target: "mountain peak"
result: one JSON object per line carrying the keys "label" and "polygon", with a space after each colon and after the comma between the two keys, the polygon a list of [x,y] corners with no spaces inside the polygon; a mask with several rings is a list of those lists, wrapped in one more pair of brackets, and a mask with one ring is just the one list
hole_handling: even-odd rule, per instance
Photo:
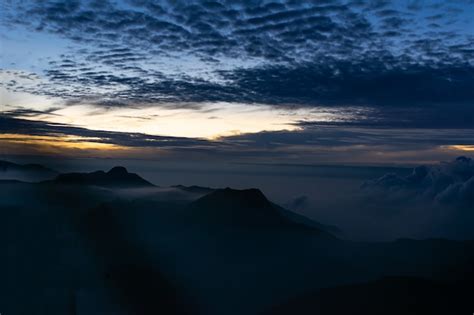
{"label": "mountain peak", "polygon": [[107,172],[107,174],[112,175],[125,175],[129,174],[128,170],[125,167],[121,166],[115,166]]}
{"label": "mountain peak", "polygon": [[154,185],[134,173],[129,173],[125,167],[117,166],[109,170],[107,173],[103,171],[97,171],[89,173],[68,173],[57,176],[53,183],[67,184],[100,186],[107,187],[147,187]]}
{"label": "mountain peak", "polygon": [[200,198],[191,204],[191,216],[198,220],[202,220],[206,222],[215,223],[222,226],[261,227],[278,227],[294,225],[281,215],[277,207],[268,200],[260,190],[256,189],[251,189],[239,190],[228,188],[223,189],[218,189]]}
{"label": "mountain peak", "polygon": [[325,226],[312,221],[294,213],[291,216],[291,211],[286,210],[271,202],[267,198],[260,190],[256,188],[240,190],[227,188],[223,189],[217,189],[191,203],[188,214],[192,220],[214,224],[224,227],[263,228],[286,228],[295,229],[301,231],[309,231],[332,237],[330,233],[326,232]]}

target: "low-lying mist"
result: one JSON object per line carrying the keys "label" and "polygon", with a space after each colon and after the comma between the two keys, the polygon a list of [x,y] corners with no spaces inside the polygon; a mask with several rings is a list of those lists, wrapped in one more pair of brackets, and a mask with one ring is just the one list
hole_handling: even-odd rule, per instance
{"label": "low-lying mist", "polygon": [[[473,239],[474,233],[470,227],[474,221],[473,200],[473,161],[468,158],[459,158],[454,161],[414,168],[359,166],[328,166],[249,164],[164,164],[151,161],[90,159],[69,161],[46,160],[46,165],[61,172],[70,171],[94,171],[100,169],[108,169],[114,165],[123,165],[153,183],[156,187],[125,189],[115,190],[114,195],[126,199],[146,199],[159,201],[170,200],[192,200],[198,198],[201,194],[171,187],[177,185],[219,188],[230,187],[238,189],[258,188],[272,201],[293,211],[325,224],[337,226],[342,232],[343,238],[360,241],[386,241],[402,238],[414,238],[419,239],[430,238]],[[17,179],[25,180],[25,176]]]}

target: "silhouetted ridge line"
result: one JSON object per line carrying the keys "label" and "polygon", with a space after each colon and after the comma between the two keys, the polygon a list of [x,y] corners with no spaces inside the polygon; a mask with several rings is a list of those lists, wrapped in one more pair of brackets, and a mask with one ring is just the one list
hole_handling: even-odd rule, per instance
{"label": "silhouetted ridge line", "polygon": [[237,190],[229,188],[218,189],[206,195],[191,203],[189,207],[189,214],[192,219],[203,224],[213,224],[217,226],[237,228],[274,228],[279,229],[284,228],[304,231],[308,231],[330,235],[330,234],[314,226],[294,221],[284,214],[282,208],[270,202],[262,192],[258,189],[253,189]]}
{"label": "silhouetted ridge line", "polygon": [[39,164],[19,164],[2,160],[0,160],[0,179],[19,180],[29,182],[36,182],[45,180],[49,180],[57,176],[58,172],[54,170]]}
{"label": "silhouetted ridge line", "polygon": [[2,160],[0,160],[0,171],[7,171],[11,170],[13,171],[22,170],[46,172],[57,173],[56,171],[42,165],[38,164],[19,164]]}
{"label": "silhouetted ridge line", "polygon": [[62,184],[85,185],[90,185],[108,187],[152,187],[154,185],[134,173],[129,173],[125,167],[117,166],[109,170],[107,173],[103,171],[97,171],[89,173],[72,173],[60,174],[53,180],[47,183]]}

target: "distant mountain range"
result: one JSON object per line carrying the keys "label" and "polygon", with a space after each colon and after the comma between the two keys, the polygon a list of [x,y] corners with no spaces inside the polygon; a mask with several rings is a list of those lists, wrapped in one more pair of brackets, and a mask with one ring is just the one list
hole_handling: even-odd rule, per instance
{"label": "distant mountain range", "polygon": [[97,171],[89,173],[67,173],[58,175],[55,179],[44,182],[44,183],[70,185],[88,185],[106,187],[122,188],[143,187],[154,187],[154,185],[134,173],[129,173],[125,167],[118,166],[112,168],[107,172],[101,171]]}
{"label": "distant mountain range", "polygon": [[[202,197],[188,204],[184,217],[197,222],[227,227],[240,228],[282,228],[303,229],[324,234],[338,234],[338,228],[324,225],[281,207],[269,201],[259,189],[252,189],[238,190],[229,188],[219,189],[197,186],[190,186],[176,185],[171,187]],[[109,188],[143,188],[156,186],[134,173],[130,173],[125,167],[119,166],[114,167],[107,172],[97,171],[85,173],[77,172],[60,174],[40,165],[32,164],[23,166],[7,162],[9,169],[16,169],[42,171],[51,175],[55,175],[54,179],[39,182],[44,185],[83,186],[95,186]],[[19,182],[12,179],[8,181],[12,184]]]}
{"label": "distant mountain range", "polygon": [[58,175],[57,171],[41,165],[37,164],[19,164],[7,161],[0,160],[0,180],[10,180],[33,181],[39,181],[51,179]]}
{"label": "distant mountain range", "polygon": [[[129,173],[125,167],[119,166],[114,167],[107,172],[101,171],[97,171],[86,173],[77,172],[67,173],[62,173],[39,164],[19,164],[0,160],[0,180],[8,180],[12,182],[16,181],[27,182],[40,182],[44,184],[52,184],[75,185],[110,187],[116,188],[151,187],[156,186],[142,178],[138,175],[134,173]],[[188,190],[187,187],[181,186],[183,190]]]}
{"label": "distant mountain range", "polygon": [[36,183],[25,183],[13,179],[0,181],[0,229],[6,236],[0,238],[0,246],[6,249],[6,259],[0,260],[0,276],[2,280],[0,304],[5,313],[34,314],[39,308],[53,315],[72,314],[210,314],[248,315],[267,314],[324,314],[466,314],[470,312],[471,272],[474,255],[474,242],[437,239],[369,243],[348,241],[337,237],[337,228],[319,223],[272,203],[259,189],[218,189],[195,186],[158,187],[122,167],[115,167],[105,172],[55,174],[52,179]]}

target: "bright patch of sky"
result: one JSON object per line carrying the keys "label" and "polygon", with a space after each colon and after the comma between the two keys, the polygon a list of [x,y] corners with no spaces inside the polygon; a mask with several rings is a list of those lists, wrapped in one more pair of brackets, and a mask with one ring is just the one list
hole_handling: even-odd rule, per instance
{"label": "bright patch of sky", "polygon": [[[76,13],[64,14],[59,6],[54,14],[47,10],[62,1],[46,2],[24,1],[26,7],[43,13],[33,18],[33,23],[7,22],[7,17],[23,16],[13,0],[2,3],[0,17],[0,112],[18,109],[48,111],[42,114],[26,115],[17,117],[65,124],[100,130],[146,133],[156,135],[214,138],[235,134],[299,129],[298,122],[349,122],[368,117],[376,110],[353,106],[361,99],[381,99],[378,91],[405,95],[408,101],[402,100],[401,108],[413,100],[414,92],[404,85],[406,74],[417,73],[409,68],[426,57],[435,60],[439,55],[459,58],[464,64],[473,63],[474,10],[471,1],[404,1],[391,1],[388,7],[369,9],[371,4],[377,6],[385,1],[335,1],[344,9],[312,3],[277,1],[284,9],[266,9],[257,14],[248,13],[259,8],[228,2],[225,9],[238,11],[232,19],[220,10],[213,16],[225,26],[219,27],[206,20],[194,21],[191,17],[193,10],[185,11],[174,1],[160,3],[167,14],[155,14],[142,4],[156,4],[148,1],[114,1],[112,16],[107,15],[108,10],[96,9],[93,13],[101,18],[91,25],[79,19]],[[277,67],[283,64],[290,59],[288,69],[273,74],[263,67],[259,79],[252,76],[240,86],[225,78],[220,73],[237,69],[257,68],[263,65]],[[458,75],[461,87],[468,86],[472,78],[443,60],[431,65],[423,78],[439,76],[438,69],[443,69],[447,79]],[[186,87],[203,99],[206,92],[225,95],[225,101],[191,101],[186,105],[166,99],[183,95]],[[312,98],[306,106],[274,106],[283,93],[306,100]],[[131,21],[119,16],[121,11],[146,13],[155,19],[143,23],[144,18]],[[364,77],[374,88],[365,88],[368,94],[356,93],[347,101],[347,95]],[[282,91],[273,88],[274,84],[284,81],[286,75],[299,66],[301,70]],[[321,56],[332,56],[334,75],[331,82],[325,75],[325,60]],[[372,52],[372,58],[364,64],[354,63],[354,67],[346,67],[360,53],[365,59],[365,51]],[[117,17],[116,25],[130,23],[132,28],[110,29],[107,23],[111,17]],[[277,99],[274,104],[263,101],[240,101],[241,94],[253,100]],[[336,105],[329,107],[316,98],[327,96]],[[129,36],[136,24],[148,33],[142,37],[139,31]],[[110,96],[111,101],[123,102],[124,106],[111,106],[104,101]],[[220,86],[207,86],[193,85],[197,79]],[[439,80],[425,90],[439,92]],[[380,71],[393,69],[398,70],[378,78]],[[97,28],[97,33],[85,34],[86,27]],[[94,8],[91,1],[82,1],[82,7]],[[182,28],[191,33],[181,36],[175,28]],[[206,12],[205,4],[196,0],[196,5]],[[33,28],[42,23],[50,25],[41,30]],[[373,68],[373,60],[381,60],[381,66]],[[173,23],[169,31],[160,22]],[[118,35],[117,40],[107,40],[109,34]],[[311,71],[324,71],[320,78]],[[84,35],[83,41],[76,41],[74,37]],[[450,103],[446,108],[447,115],[452,112]],[[423,89],[420,105],[426,100]],[[190,39],[196,47],[186,47]],[[151,84],[150,88],[139,90],[145,84]],[[125,52],[111,52],[112,47]],[[262,0],[260,9],[269,3]],[[373,40],[365,41],[366,36],[373,36]],[[159,37],[155,43],[150,34]],[[319,9],[310,13],[306,10],[312,8]],[[155,102],[163,95],[164,102]],[[459,121],[464,121],[466,116],[460,115]],[[452,47],[461,42],[463,47]],[[310,21],[314,27],[308,31]],[[403,54],[407,62],[400,61]],[[467,89],[462,91],[469,98]]]}
{"label": "bright patch of sky", "polygon": [[185,109],[180,109],[178,104],[169,104],[168,108],[160,107],[149,107],[137,108],[121,107],[104,109],[88,105],[77,105],[65,107],[46,114],[18,116],[20,118],[85,127],[89,129],[125,132],[138,132],[153,135],[191,137],[214,139],[224,136],[265,131],[292,130],[301,129],[296,125],[300,121],[309,120],[313,122],[347,122],[359,119],[364,115],[369,113],[369,109],[357,108],[327,108],[287,110],[283,109],[276,109],[271,106],[228,103],[209,103],[202,105],[201,110]]}

